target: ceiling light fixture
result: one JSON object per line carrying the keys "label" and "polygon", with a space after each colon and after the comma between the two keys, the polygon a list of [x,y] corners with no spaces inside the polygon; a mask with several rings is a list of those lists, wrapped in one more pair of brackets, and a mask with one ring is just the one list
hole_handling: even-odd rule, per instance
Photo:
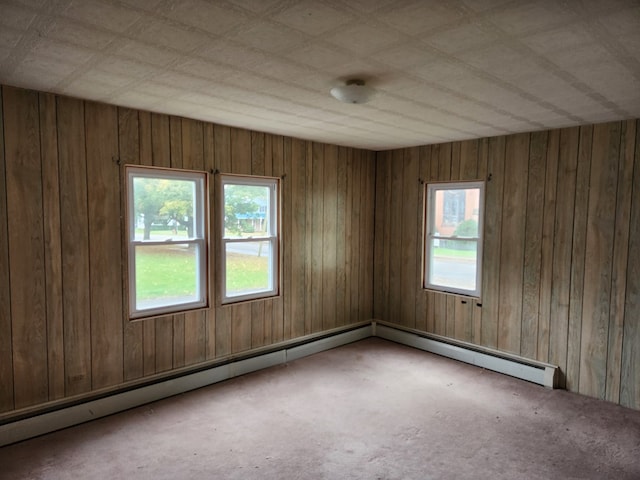
{"label": "ceiling light fixture", "polygon": [[374,92],[372,88],[366,86],[364,81],[359,79],[347,80],[345,85],[335,87],[330,90],[331,95],[338,100],[345,103],[359,104],[366,103],[370,99]]}

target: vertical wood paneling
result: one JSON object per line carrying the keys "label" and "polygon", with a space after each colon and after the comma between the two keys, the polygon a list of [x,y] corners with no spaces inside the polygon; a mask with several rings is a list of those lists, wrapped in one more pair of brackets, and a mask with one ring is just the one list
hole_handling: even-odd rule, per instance
{"label": "vertical wood paneling", "polygon": [[[388,179],[390,175],[389,166],[388,152],[379,152],[376,156],[376,182],[375,215],[376,219],[375,226],[375,254],[374,275],[375,279],[374,296],[374,318],[381,319],[389,318],[387,312],[388,300],[387,302],[389,276],[388,271],[388,261],[385,255],[388,251],[388,244],[389,238],[388,231],[390,223],[387,213],[389,203],[388,188]],[[347,182],[347,211],[350,212],[350,199],[352,190]],[[349,246],[350,229],[347,229],[346,236],[347,242]],[[346,263],[348,264],[351,255],[347,255]]]}
{"label": "vertical wood paneling", "polygon": [[[0,344],[2,393],[0,405],[3,412],[97,389],[262,346],[371,317],[373,305],[375,166],[373,153],[209,124],[187,119],[18,90],[13,99],[19,104],[7,128],[5,113],[12,110],[3,99],[2,140],[10,131],[12,138],[7,148],[2,147],[2,186],[7,188],[10,205],[0,204],[0,255],[7,274],[1,290],[7,332]],[[125,204],[124,164],[132,164],[282,177],[282,290],[279,297],[222,307],[213,299],[210,309],[130,322],[128,318],[127,242],[123,235]],[[215,293],[215,259],[219,253],[214,231],[209,259],[213,278],[211,290]],[[26,236],[32,242],[21,256],[9,252],[18,237]],[[28,205],[27,222],[19,222],[16,205]],[[29,336],[28,370],[23,361],[27,332]],[[28,292],[39,297],[28,302],[18,298]],[[21,286],[17,270],[29,284],[31,291]],[[214,181],[210,204],[217,205]],[[5,172],[12,175],[12,187],[4,176]],[[30,198],[20,193],[29,189]]]}
{"label": "vertical wood paneling", "polygon": [[84,103],[80,100],[58,97],[58,141],[59,153],[62,257],[65,360],[65,392],[67,396],[91,391],[91,353],[90,312],[89,241],[87,201],[86,148],[84,124]]}
{"label": "vertical wood paneling", "polygon": [[[231,307],[227,306],[220,307],[220,293],[223,287],[219,283],[221,280],[218,275],[214,280],[215,290],[215,295],[214,299],[216,307],[215,340],[215,351],[217,357],[223,357],[229,355],[232,350],[232,328]],[[231,128],[223,126],[215,126],[214,131],[215,169],[223,173],[231,173]],[[214,178],[213,187],[214,209],[211,215],[218,215],[219,210],[217,206],[222,194],[219,190],[220,185]],[[222,224],[219,220],[214,222],[213,234],[214,238],[220,238],[221,234]],[[213,251],[215,258],[220,258],[221,254],[221,243],[215,241]]]}
{"label": "vertical wood paneling", "polygon": [[63,398],[65,385],[64,374],[64,343],[63,328],[62,279],[60,223],[60,200],[58,158],[56,101],[55,96],[48,94],[40,94],[40,131],[43,203],[45,262],[46,303],[48,366],[49,400]]}
{"label": "vertical wood paneling", "polygon": [[623,333],[621,372],[620,403],[631,408],[640,409],[640,347],[640,322],[637,315],[640,310],[640,276],[636,273],[640,271],[640,136],[640,122],[636,122],[636,133],[632,193],[632,199],[629,238],[629,251],[627,269],[627,285],[625,303],[625,319]]}
{"label": "vertical wood paneling", "polygon": [[417,235],[415,219],[417,215],[416,210],[420,209],[418,197],[421,186],[419,182],[419,148],[414,148],[404,149],[403,168],[403,183],[402,188],[404,204],[401,217],[402,227],[398,233],[401,237],[401,250],[400,254],[401,278],[400,284],[402,295],[402,299],[398,313],[401,324],[413,328],[416,324],[415,312],[416,298],[416,271],[419,266],[416,261],[416,245],[419,239]]}
{"label": "vertical wood paneling", "polygon": [[505,137],[496,137],[489,139],[488,152],[488,180],[486,184],[485,201],[485,214],[483,256],[483,294],[481,344],[488,347],[496,348],[498,344],[498,309],[500,277],[501,237],[502,223],[501,209],[505,179],[504,173],[505,167]]}
{"label": "vertical wood paneling", "polygon": [[283,191],[282,196],[283,200],[282,211],[282,245],[283,269],[282,276],[283,319],[281,340],[283,340],[291,338],[291,331],[293,304],[293,283],[292,279],[293,271],[293,211],[294,199],[293,186],[297,179],[293,176],[292,153],[292,138],[283,138],[282,143],[282,157],[283,171],[288,173],[282,183],[282,187]]}
{"label": "vertical wood paneling", "polygon": [[565,385],[567,389],[574,391],[578,390],[580,363],[582,316],[582,303],[584,287],[584,276],[588,203],[593,126],[580,127],[576,181],[575,206],[573,222],[573,233],[570,295],[567,358],[567,366],[565,378]]}
{"label": "vertical wood paneling", "polygon": [[286,171],[284,165],[284,140],[282,136],[272,136],[271,148],[272,156],[272,175],[281,178],[280,185],[280,197],[281,201],[280,218],[281,245],[280,256],[280,295],[273,300],[273,316],[271,334],[271,340],[273,344],[283,340],[284,322],[284,300],[286,293],[284,290],[285,249],[287,248],[287,237],[285,234],[285,212],[291,211],[290,204],[290,196],[285,196],[285,184],[289,182],[286,177]]}
{"label": "vertical wood paneling", "polygon": [[13,322],[11,328],[14,378],[21,379],[14,384],[15,407],[19,408],[46,401],[48,397],[48,388],[45,273],[43,221],[43,202],[41,184],[42,174],[40,154],[39,105],[37,93],[19,89],[5,88],[3,100],[5,127],[7,213],[9,256],[9,270],[11,285],[10,299]]}
{"label": "vertical wood paneling", "polygon": [[208,215],[207,219],[208,223],[207,229],[209,237],[208,261],[210,274],[208,280],[209,303],[210,307],[205,314],[205,359],[210,360],[216,358],[216,318],[217,310],[215,307],[214,286],[214,279],[217,263],[217,257],[214,251],[214,245],[217,243],[213,221],[216,217],[215,208],[217,204],[214,193],[215,184],[214,173],[216,168],[215,159],[215,140],[214,125],[207,122],[204,126],[204,170],[210,173],[208,177]]}
{"label": "vertical wood paneling", "polygon": [[[141,156],[145,155],[148,159],[150,165],[152,156],[150,145],[151,141],[150,115],[146,115],[144,120],[139,119],[138,111],[130,109],[118,108],[118,117],[119,160],[121,165],[141,163]],[[155,329],[155,322],[131,322],[128,318],[128,272],[123,263],[122,273],[123,317],[123,380],[132,380],[143,376],[143,325],[149,324]],[[123,235],[122,242],[123,258],[126,258],[126,251],[128,240]],[[126,206],[125,195],[121,195],[121,213],[125,214]],[[121,221],[122,228],[126,228],[125,221]],[[145,128],[140,124],[146,121]],[[121,188],[126,188],[123,183]],[[120,181],[126,181],[122,177]]]}
{"label": "vertical wood paneling", "polygon": [[[307,171],[306,150],[304,142],[294,138],[291,142],[291,204],[292,208],[290,245],[306,245],[306,225],[307,221],[306,214]],[[290,280],[289,291],[291,295],[290,302],[290,328],[285,330],[285,339],[305,335],[305,294],[306,290],[305,283],[306,278],[305,257],[305,248],[291,248]]]}
{"label": "vertical wood paneling", "polygon": [[[430,333],[436,333],[436,298],[440,298],[442,296],[432,291],[428,291],[426,300],[427,306],[426,331]],[[438,179],[438,163],[440,147],[438,144],[431,147],[427,165],[425,167],[425,172],[426,182]],[[427,222],[423,212],[423,218],[421,219],[423,230],[423,243],[424,241],[424,222]],[[425,208],[427,199],[423,198],[423,209]],[[424,256],[421,260],[421,265],[424,269]],[[423,196],[426,194],[424,186],[422,189]]]}
{"label": "vertical wood paneling", "polygon": [[557,189],[557,177],[560,136],[559,129],[549,132],[547,148],[547,158],[545,180],[545,188],[543,210],[543,228],[541,246],[541,270],[538,331],[537,352],[537,360],[548,361],[549,351],[549,341],[553,262],[553,250]]}
{"label": "vertical wood paneling", "polygon": [[323,237],[322,256],[322,301],[323,305],[321,329],[335,328],[337,324],[337,300],[336,296],[337,274],[337,266],[336,262],[337,254],[337,227],[338,205],[337,177],[338,159],[338,147],[326,145],[324,150],[323,169],[323,216],[322,233]]}
{"label": "vertical wood paneling", "polygon": [[[476,177],[487,178],[483,263],[483,292],[481,301],[462,303],[458,297],[439,293],[409,294],[397,287],[397,262],[421,264],[421,248],[415,248],[407,260],[407,251],[397,243],[408,235],[404,222],[398,235],[398,220],[416,212],[412,202],[404,202],[412,173],[407,172],[406,149],[378,153],[376,187],[376,271],[375,294],[380,298],[373,301],[379,319],[405,324],[406,314],[393,314],[403,300],[415,306],[417,328],[559,365],[568,389],[616,402],[637,405],[638,386],[634,340],[637,344],[637,300],[634,296],[635,277],[630,274],[634,265],[634,190],[630,179],[637,171],[637,120],[588,126],[429,146],[432,159],[428,166],[419,161],[419,176],[427,181],[444,181]],[[388,263],[383,260],[385,245],[391,245]],[[418,239],[423,219],[418,217],[420,227],[413,230]],[[425,321],[419,319],[424,311]]]}
{"label": "vertical wood paneling", "polygon": [[300,205],[305,207],[305,237],[306,239],[303,256],[304,274],[304,303],[303,330],[304,334],[311,334],[314,320],[314,316],[318,310],[317,299],[313,296],[314,288],[314,259],[313,257],[314,245],[318,240],[314,237],[316,228],[314,224],[314,206],[317,210],[317,202],[314,201],[314,181],[313,142],[301,142],[300,147],[305,156],[306,174],[304,203]]}
{"label": "vertical wood paneling", "polygon": [[502,208],[502,233],[501,240],[502,246],[500,260],[500,273],[498,343],[498,348],[510,352],[519,353],[521,337],[522,285],[524,262],[525,216],[521,214],[526,210],[527,182],[527,170],[529,150],[529,134],[518,134],[507,137],[506,141],[504,198]]}
{"label": "vertical wood paneling", "polygon": [[[624,122],[372,153],[114,107],[3,87],[0,123],[0,184],[7,193],[0,197],[0,326],[8,335],[0,336],[0,412],[44,402],[199,362],[375,316],[425,330],[558,363],[564,369],[568,388],[640,409],[640,372],[637,349],[640,338],[637,266],[640,210],[635,193],[640,192],[637,121]],[[117,160],[126,163],[248,174],[282,176],[282,292],[278,298],[222,307],[213,300],[211,310],[134,322],[126,319],[126,256],[122,239],[124,192]],[[418,180],[490,178],[487,185],[482,307],[454,296],[424,291],[419,287],[422,256],[422,193]],[[36,346],[28,351],[29,369],[24,362],[26,338]],[[16,251],[17,238],[29,238],[23,252]],[[210,262],[213,267],[218,253],[214,234]],[[26,212],[16,210],[26,197]],[[211,205],[217,205],[213,181]],[[28,294],[35,298],[28,304],[22,297]],[[24,292],[27,278],[32,291]]]}
{"label": "vertical wood paneling", "polygon": [[415,328],[424,331],[428,331],[427,319],[429,302],[429,295],[433,293],[423,289],[423,271],[424,257],[423,253],[424,245],[423,228],[425,183],[429,179],[431,155],[431,148],[428,146],[419,147],[419,166],[418,171],[420,183],[418,191],[416,215],[414,220],[416,236],[416,249],[415,256],[416,270],[415,285],[412,287],[416,289]]}
{"label": "vertical wood paneling", "polygon": [[581,343],[581,364],[579,382],[579,392],[599,398],[605,398],[606,370],[611,291],[613,244],[615,228],[615,221],[616,191],[619,157],[620,123],[595,125],[593,135],[593,150],[591,168],[586,245],[586,256],[583,305],[583,319]]}
{"label": "vertical wood paneling", "polygon": [[[361,152],[356,152],[353,157],[353,165],[352,176],[353,180],[351,188],[351,214],[349,218],[349,223],[352,227],[351,260],[351,268],[350,275],[351,283],[349,303],[351,308],[349,316],[352,321],[360,318],[360,298],[361,292],[359,279],[360,275],[360,260],[361,262],[360,248],[362,244],[359,227],[362,214],[361,202],[362,194],[362,183],[360,179],[362,175],[363,162]],[[388,240],[386,245],[389,245]]]}
{"label": "vertical wood paneling", "polygon": [[[566,372],[567,345],[569,314],[572,238],[573,234],[573,221],[577,165],[579,128],[572,128],[560,130],[560,145],[558,165],[558,176],[557,201],[555,219],[553,252],[552,285],[549,337],[549,362],[559,366],[562,372]],[[560,384],[564,385],[564,376],[560,379]]]}
{"label": "vertical wood paneling", "polygon": [[627,121],[622,124],[618,173],[614,239],[609,327],[608,332],[606,388],[605,399],[616,403],[620,401],[621,364],[624,323],[624,308],[626,289],[626,276],[628,260],[629,238],[629,221],[631,214],[632,185],[634,165],[636,126],[636,121]]}
{"label": "vertical wood paneling", "polygon": [[[14,409],[14,389],[13,366],[12,335],[11,288],[9,273],[9,255],[7,209],[7,194],[0,196],[0,329],[3,333],[0,337],[0,412],[8,411]],[[5,146],[4,142],[5,134],[5,124],[3,112],[7,88],[0,88],[0,101],[3,108],[0,108],[0,191],[5,192],[7,187],[6,178]]]}
{"label": "vertical wood paneling", "polygon": [[521,354],[529,358],[535,358],[537,350],[540,286],[541,250],[543,214],[544,196],[545,167],[548,132],[537,132],[531,134],[528,179],[527,213],[526,217],[524,263],[523,294]]}
{"label": "vertical wood paneling", "polygon": [[368,239],[365,243],[364,255],[361,260],[364,267],[364,276],[361,287],[363,290],[361,315],[360,320],[367,320],[372,318],[373,314],[373,257],[374,253],[373,236],[375,218],[374,214],[375,196],[375,156],[373,152],[362,151],[367,167],[362,177],[366,185],[366,194],[363,206],[363,216],[365,220],[361,226],[362,232],[362,237]]}
{"label": "vertical wood paneling", "polygon": [[323,270],[324,266],[323,259],[324,231],[323,232],[324,212],[323,192],[324,176],[324,145],[313,142],[311,146],[312,155],[311,168],[311,187],[307,205],[311,205],[310,216],[307,221],[307,238],[310,238],[310,256],[307,260],[307,266],[310,270],[310,289],[306,292],[310,302],[310,308],[308,312],[310,323],[305,329],[305,333],[321,331],[323,320]]}
{"label": "vertical wood paneling", "polygon": [[120,183],[120,172],[118,164],[118,124],[116,107],[90,102],[85,102],[85,134],[87,161],[88,195],[88,221],[90,246],[89,250],[91,321],[91,354],[92,388],[100,388],[117,384],[123,382],[123,330],[121,318],[122,310],[122,291],[119,284],[122,278],[121,262],[114,262],[113,258],[122,258],[120,222],[120,188],[113,188]]}
{"label": "vertical wood paneling", "polygon": [[335,254],[336,274],[336,283],[335,287],[336,303],[336,326],[341,326],[346,324],[346,289],[347,281],[346,270],[347,266],[346,245],[349,244],[346,238],[347,224],[347,205],[346,201],[347,197],[347,147],[338,147],[337,155],[336,176],[336,250]]}
{"label": "vertical wood paneling", "polygon": [[[391,158],[390,203],[390,211],[395,213],[389,217],[390,229],[389,247],[390,251],[389,276],[389,317],[402,325],[401,311],[402,313],[402,291],[401,270],[402,264],[401,260],[402,248],[402,221],[403,203],[404,149],[393,151]],[[354,190],[354,198],[357,194],[357,200],[359,200],[359,191]],[[359,245],[359,239],[354,239],[354,245]]]}

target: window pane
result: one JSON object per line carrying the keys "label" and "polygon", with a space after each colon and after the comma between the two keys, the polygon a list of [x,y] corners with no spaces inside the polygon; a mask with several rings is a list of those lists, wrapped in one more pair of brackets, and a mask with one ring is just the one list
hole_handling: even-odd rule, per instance
{"label": "window pane", "polygon": [[237,238],[253,236],[263,236],[268,234],[270,226],[269,212],[270,208],[269,202],[271,189],[266,185],[224,184],[224,218],[225,238]]}
{"label": "window pane", "polygon": [[226,295],[230,297],[272,290],[271,246],[269,241],[259,241],[255,242],[230,242],[226,244]]}
{"label": "window pane", "polygon": [[198,289],[198,269],[200,250],[198,245],[190,244],[170,244],[166,245],[135,245],[135,267],[136,309],[139,310],[200,301],[200,297]]}
{"label": "window pane", "polygon": [[428,282],[433,285],[473,291],[476,289],[477,247],[477,242],[471,241],[432,239],[430,241],[430,249],[431,257],[429,263],[429,273]]}
{"label": "window pane", "polygon": [[134,189],[134,206],[135,214],[134,223],[135,241],[164,241],[169,239],[192,238],[196,236],[194,221],[196,204],[196,182],[192,180],[163,178],[134,177],[133,181]]}
{"label": "window pane", "polygon": [[478,237],[478,224],[480,208],[480,188],[468,188],[466,189],[440,189],[435,191],[435,208],[432,227],[434,235],[447,236],[470,237]]}

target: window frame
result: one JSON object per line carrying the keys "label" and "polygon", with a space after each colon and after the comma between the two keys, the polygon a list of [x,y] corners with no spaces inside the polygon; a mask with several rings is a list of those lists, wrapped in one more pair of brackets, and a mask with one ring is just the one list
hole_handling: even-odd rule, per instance
{"label": "window frame", "polygon": [[[219,245],[219,301],[220,305],[226,305],[280,296],[281,246],[281,220],[280,216],[281,194],[280,178],[276,177],[233,174],[219,174],[219,233],[218,237]],[[243,238],[225,237],[225,185],[236,185],[261,186],[269,188],[269,205],[267,209],[271,221],[267,221],[268,231],[266,235],[254,236]],[[269,241],[271,254],[269,261],[270,279],[270,288],[266,290],[261,290],[238,295],[228,295],[227,288],[226,254],[228,244],[239,243],[262,242]]]}
{"label": "window frame", "polygon": [[[208,173],[202,171],[134,165],[125,165],[126,196],[126,222],[125,231],[127,248],[128,294],[128,314],[130,320],[138,320],[202,309],[209,307],[209,227]],[[163,179],[174,180],[193,180],[196,187],[194,194],[194,201],[193,238],[166,239],[162,240],[135,240],[136,223],[134,181],[137,178]],[[185,301],[152,307],[142,308],[137,308],[136,271],[136,246],[164,246],[169,245],[182,245],[187,244],[196,246],[196,286],[197,292],[195,301]]]}
{"label": "window frame", "polygon": [[[472,298],[481,299],[482,293],[482,267],[484,232],[485,181],[481,180],[466,181],[424,182],[424,196],[423,263],[422,288],[436,292],[454,294]],[[436,239],[457,242],[466,242],[471,241],[476,242],[477,249],[475,266],[476,270],[475,286],[474,290],[453,287],[432,282],[430,276],[432,240]],[[435,219],[437,215],[435,209],[437,203],[435,199],[436,191],[457,190],[466,190],[468,189],[479,189],[478,224],[478,230],[477,237],[461,237],[450,235],[436,235]]]}

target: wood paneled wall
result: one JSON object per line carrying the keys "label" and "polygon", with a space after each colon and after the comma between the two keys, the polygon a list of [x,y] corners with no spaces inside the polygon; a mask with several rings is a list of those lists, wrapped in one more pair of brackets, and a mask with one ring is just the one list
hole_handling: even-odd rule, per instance
{"label": "wood paneled wall", "polygon": [[[321,144],[14,88],[2,87],[0,126],[0,360],[0,412],[8,416],[21,409],[121,385],[126,382],[372,318],[375,153]],[[123,234],[124,190],[123,165],[135,164],[282,177],[282,296],[275,298],[130,323],[126,317],[126,251]],[[215,271],[216,243],[212,237],[211,273]],[[216,192],[210,193],[212,221],[216,211]]]}
{"label": "wood paneled wall", "polygon": [[[619,122],[434,145],[377,153],[374,316],[394,323],[559,365],[567,389],[639,409],[640,401],[640,131],[638,121]],[[423,181],[486,179],[485,239],[483,261],[483,293],[481,301],[468,301],[461,297],[421,290]]]}

